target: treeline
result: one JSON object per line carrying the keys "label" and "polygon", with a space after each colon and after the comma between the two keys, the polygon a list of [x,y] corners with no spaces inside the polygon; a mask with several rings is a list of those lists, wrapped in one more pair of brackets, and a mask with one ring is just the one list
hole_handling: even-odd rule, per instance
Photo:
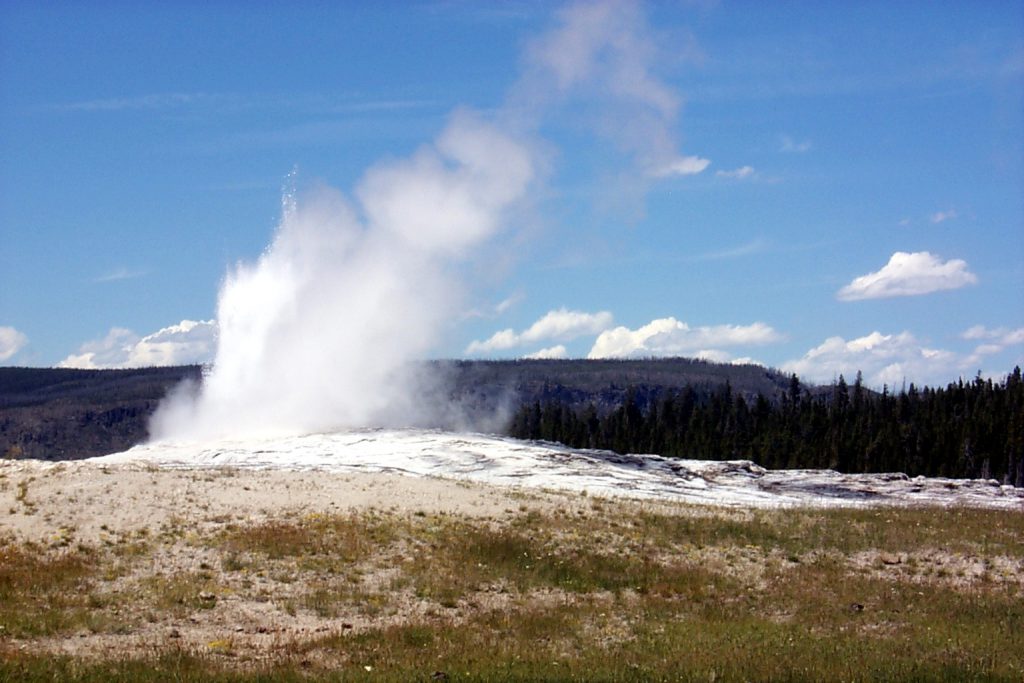
{"label": "treeline", "polygon": [[903,472],[907,474],[961,478],[991,478],[1024,487],[1024,384],[1019,366],[1002,383],[979,377],[972,382],[959,381],[944,388],[916,388],[913,384],[898,393],[875,393],[864,388],[859,374],[851,387],[841,375],[828,391],[810,394],[793,375],[787,391],[779,397],[745,399],[728,384],[703,394],[689,387],[645,403],[631,390],[620,407],[601,415],[593,405],[577,410],[555,402],[524,404],[511,420],[511,437],[556,441],[573,447],[609,449],[623,453],[654,453],[672,457],[704,459],[747,459],[769,468],[828,468],[848,473],[869,472]]}

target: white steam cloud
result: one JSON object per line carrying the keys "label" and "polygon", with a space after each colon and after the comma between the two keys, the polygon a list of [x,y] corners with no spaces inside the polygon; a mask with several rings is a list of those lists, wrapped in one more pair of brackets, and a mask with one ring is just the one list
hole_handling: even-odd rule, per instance
{"label": "white steam cloud", "polygon": [[[489,118],[466,111],[456,112],[440,136],[407,159],[379,163],[366,173],[349,198],[330,188],[286,198],[282,219],[273,242],[257,263],[237,266],[223,284],[218,305],[219,340],[215,361],[201,388],[183,388],[161,406],[150,427],[154,438],[202,439],[235,434],[311,432],[366,425],[410,425],[436,422],[437,417],[421,410],[432,387],[414,369],[436,344],[449,320],[457,319],[463,290],[454,274],[459,264],[502,230],[542,176],[544,143],[534,137],[548,108],[579,99],[596,118],[589,127],[619,145],[646,178],[652,170],[672,167],[675,174],[699,172],[710,162],[678,154],[672,129],[680,99],[653,74],[659,58],[642,10],[631,2],[576,3],[559,14],[555,27],[530,44],[523,73],[505,104]],[[581,320],[570,320],[572,312],[559,312],[522,334],[530,340],[567,339]],[[588,328],[596,332],[611,322],[604,317]],[[543,350],[550,356],[566,353],[559,346]]]}
{"label": "white steam cloud", "polygon": [[231,434],[306,432],[374,424],[415,423],[419,402],[410,362],[422,358],[438,339],[442,326],[459,306],[459,288],[446,272],[446,266],[497,231],[512,205],[524,195],[535,174],[530,146],[468,112],[459,112],[433,144],[423,147],[410,158],[372,167],[357,188],[355,206],[334,190],[320,189],[298,199],[288,195],[277,237],[255,265],[239,265],[225,280],[218,303],[219,343],[214,366],[197,395],[182,391],[159,409],[150,428],[154,438],[207,438]]}
{"label": "white steam cloud", "polygon": [[608,0],[601,2],[579,2],[570,5],[558,13],[558,23],[553,29],[529,43],[526,53],[526,72],[511,94],[511,114],[532,118],[548,107],[575,100],[586,105],[574,113],[581,122],[630,157],[640,176],[653,179],[700,174],[711,163],[708,159],[679,153],[675,127],[682,104],[680,95],[659,77],[658,71],[669,63],[692,50],[676,41],[672,46],[673,55],[668,59],[639,2]]}

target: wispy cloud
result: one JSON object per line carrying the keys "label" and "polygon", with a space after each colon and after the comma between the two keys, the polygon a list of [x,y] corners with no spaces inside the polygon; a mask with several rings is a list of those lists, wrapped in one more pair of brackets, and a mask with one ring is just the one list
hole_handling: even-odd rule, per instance
{"label": "wispy cloud", "polygon": [[763,252],[767,249],[768,243],[762,238],[757,238],[746,243],[733,247],[717,251],[708,252],[699,255],[690,260],[699,261],[710,261],[725,260],[743,257]]}
{"label": "wispy cloud", "polygon": [[938,211],[930,215],[929,220],[934,224],[938,224],[950,220],[956,219],[959,215],[955,209],[950,209],[945,211]]}
{"label": "wispy cloud", "polygon": [[883,269],[856,278],[837,292],[837,299],[846,301],[922,295],[945,290],[957,289],[977,282],[977,277],[967,269],[967,263],[959,259],[952,259],[945,262],[928,252],[895,252]]}
{"label": "wispy cloud", "polygon": [[812,142],[806,139],[798,142],[788,135],[782,135],[780,138],[780,146],[779,151],[786,153],[804,153],[808,151],[812,148]]}
{"label": "wispy cloud", "polygon": [[139,269],[130,269],[126,267],[120,267],[116,269],[101,275],[93,279],[93,283],[106,283],[138,278],[146,275],[147,271]]}
{"label": "wispy cloud", "polygon": [[677,158],[662,166],[653,169],[649,172],[653,177],[662,178],[680,175],[693,175],[698,174],[705,170],[710,164],[710,160],[694,156],[685,156]]}
{"label": "wispy cloud", "polygon": [[439,104],[436,100],[422,99],[382,99],[378,100],[372,100],[342,103],[330,107],[331,111],[338,113],[349,113],[395,111],[430,108]]}
{"label": "wispy cloud", "polygon": [[961,335],[963,339],[972,340],[986,340],[994,342],[1004,346],[1020,344],[1024,344],[1024,327],[1012,329],[1004,327],[988,328],[982,325],[975,325],[967,330]]}
{"label": "wispy cloud", "polygon": [[681,154],[677,140],[677,119],[683,98],[659,75],[666,61],[680,58],[679,44],[669,45],[659,39],[641,4],[614,0],[570,3],[558,13],[555,27],[529,43],[527,50],[527,70],[515,90],[513,100],[526,105],[526,109],[537,111],[539,106],[558,106],[574,93],[583,93],[597,104],[609,104],[585,122],[632,159],[644,178],[661,178],[691,175],[702,172],[710,163],[707,159]]}
{"label": "wispy cloud", "polygon": [[130,110],[153,110],[174,108],[223,97],[201,93],[155,93],[142,95],[88,100],[52,105],[52,109],[71,112],[112,112]]}
{"label": "wispy cloud", "polygon": [[53,104],[44,108],[51,111],[79,112],[159,111],[192,107],[214,106],[235,109],[279,109],[296,110],[324,114],[346,114],[375,113],[424,109],[440,105],[436,99],[415,99],[383,96],[377,97],[370,96],[325,94],[315,92],[282,94],[274,93],[258,93],[242,94],[229,92],[217,93],[199,92],[179,93],[153,93],[93,99]]}
{"label": "wispy cloud", "polygon": [[496,304],[470,309],[462,314],[462,319],[490,319],[498,317],[502,315],[513,308],[525,299],[525,294],[521,291],[516,291]]}
{"label": "wispy cloud", "polygon": [[757,173],[753,167],[748,165],[732,170],[720,170],[716,172],[716,176],[729,179],[737,180],[752,179],[756,177]]}
{"label": "wispy cloud", "polygon": [[500,315],[506,312],[518,304],[526,297],[521,291],[517,291],[494,306],[494,310],[495,314]]}

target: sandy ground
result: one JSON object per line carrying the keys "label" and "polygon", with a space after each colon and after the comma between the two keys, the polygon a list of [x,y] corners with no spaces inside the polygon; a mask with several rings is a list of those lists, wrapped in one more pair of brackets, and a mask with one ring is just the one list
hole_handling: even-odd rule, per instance
{"label": "sandy ground", "polygon": [[[387,586],[403,562],[416,562],[417,547],[401,545],[360,568],[360,589],[368,595],[387,595],[386,608],[374,609],[357,602],[335,615],[319,615],[308,609],[290,610],[282,606],[299,602],[316,584],[333,585],[343,579],[323,571],[267,561],[251,569],[225,568],[225,552],[190,539],[215,539],[227,529],[273,520],[302,520],[315,516],[375,511],[413,518],[450,515],[496,524],[531,511],[585,516],[598,510],[671,512],[675,514],[747,517],[751,509],[711,508],[686,503],[603,499],[592,495],[396,474],[225,468],[177,469],[151,465],[78,462],[0,461],[0,542],[31,543],[35,552],[56,556],[80,546],[98,548],[121,572],[93,581],[97,606],[109,625],[95,629],[80,627],[51,636],[9,639],[0,623],[0,650],[93,657],[148,656],[155,653],[180,650],[224,656],[240,667],[292,656],[320,637],[351,634],[402,623],[460,623],[478,614],[512,604],[540,607],[549,599],[564,607],[584,598],[572,593],[544,591],[523,595],[510,594],[501,585],[485,586],[453,607],[417,596],[411,587],[393,590]],[[913,580],[980,581],[1024,585],[1024,565],[1014,558],[980,556],[961,557],[937,550],[917,556],[865,552],[849,561],[866,571],[884,572],[888,579]],[[157,610],[132,596],[154,583],[198,575],[217,587],[208,608]],[[741,562],[744,549],[705,548],[702,564],[739,571],[754,589],[767,561],[783,561],[759,555]],[[150,546],[142,559],[109,559],[142,539]],[[597,593],[586,600],[612,600]],[[339,663],[325,660],[316,666],[333,666]]]}
{"label": "sandy ground", "polygon": [[74,528],[76,539],[93,543],[101,534],[130,532],[146,528],[154,531],[177,519],[252,522],[284,516],[375,510],[404,513],[449,513],[478,518],[494,518],[525,507],[544,510],[571,504],[579,495],[512,488],[430,477],[413,477],[398,474],[208,468],[192,470],[166,469],[143,465],[101,465],[85,462],[48,463],[36,461],[0,461],[0,534],[13,534],[21,539],[46,542],[65,529]]}
{"label": "sandy ground", "polygon": [[[244,653],[242,660],[252,663],[278,658],[297,644],[328,635],[357,633],[368,628],[420,619],[440,618],[411,596],[396,595],[391,600],[398,610],[370,617],[357,613],[324,619],[305,611],[288,614],[278,604],[306,590],[302,580],[275,581],[272,577],[244,574],[252,586],[237,587],[239,573],[224,573],[220,559],[188,542],[187,533],[212,538],[229,525],[257,524],[265,520],[300,519],[322,514],[374,511],[413,516],[444,514],[483,520],[504,519],[526,511],[583,510],[597,503],[592,496],[393,474],[216,468],[166,469],[137,464],[111,465],[83,462],[0,461],[0,541],[29,542],[52,553],[77,544],[101,547],[117,539],[156,538],[170,528],[185,531],[179,540],[162,545],[151,560],[105,586],[112,594],[131,590],[149,577],[189,576],[204,571],[225,588],[216,598],[216,609],[199,609],[183,619],[164,614],[146,616],[129,602],[113,610],[113,617],[134,624],[125,632],[91,632],[85,629],[70,634],[7,642],[20,651],[91,657],[143,656],[173,648],[208,654],[230,644],[231,654]],[[682,509],[668,504],[636,503],[638,509]],[[461,615],[451,611],[444,620],[459,619]],[[0,625],[0,646],[5,637]]]}

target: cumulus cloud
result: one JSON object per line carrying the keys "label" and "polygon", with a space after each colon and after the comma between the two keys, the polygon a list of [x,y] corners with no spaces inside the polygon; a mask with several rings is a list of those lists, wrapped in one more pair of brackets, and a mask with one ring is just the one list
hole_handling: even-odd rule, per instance
{"label": "cumulus cloud", "polygon": [[885,266],[878,271],[858,277],[837,292],[838,300],[846,301],[920,295],[963,287],[977,282],[977,277],[967,269],[967,263],[959,259],[944,261],[929,252],[895,252]]}
{"label": "cumulus cloud", "polygon": [[725,325],[692,327],[672,317],[654,320],[635,330],[622,326],[601,332],[588,355],[589,358],[627,358],[665,356],[694,356],[721,362],[729,361],[730,355],[718,347],[726,347],[762,345],[782,340],[782,335],[766,324],[759,322],[748,325]]}
{"label": "cumulus cloud", "polygon": [[561,359],[567,357],[567,348],[563,345],[551,346],[523,356],[523,358],[530,359]]}
{"label": "cumulus cloud", "polygon": [[935,224],[941,223],[950,220],[952,220],[958,217],[958,212],[954,209],[950,209],[946,211],[937,211],[930,216],[930,221]]}
{"label": "cumulus cloud", "polygon": [[814,382],[828,383],[841,374],[850,379],[860,370],[868,386],[879,387],[883,386],[900,387],[904,381],[930,385],[944,384],[969,367],[970,358],[950,351],[929,347],[909,332],[888,335],[875,331],[868,335],[848,341],[838,336],[830,337],[818,346],[810,350],[801,358],[783,364],[782,369]]}
{"label": "cumulus cloud", "polygon": [[967,340],[980,342],[967,357],[964,364],[969,368],[978,368],[984,361],[985,357],[997,354],[1012,346],[1024,345],[1024,327],[1010,329],[1005,327],[989,328],[982,325],[975,325],[964,332],[961,337]]}
{"label": "cumulus cloud", "polygon": [[198,321],[184,320],[177,324],[163,328],[155,333],[141,337],[126,328],[112,328],[104,338],[84,344],[77,354],[72,354],[59,363],[57,367],[92,369],[127,368],[207,363],[213,359],[217,342],[217,324],[213,321]]}
{"label": "cumulus cloud", "polygon": [[28,337],[23,333],[11,326],[0,326],[0,362],[4,362],[11,358],[23,348],[28,342]]}
{"label": "cumulus cloud", "polygon": [[750,178],[756,175],[756,171],[752,166],[746,165],[733,170],[720,170],[716,172],[716,176],[729,179],[740,180]]}
{"label": "cumulus cloud", "polygon": [[604,311],[589,313],[562,308],[548,312],[520,334],[511,329],[500,330],[486,340],[470,342],[466,350],[466,354],[476,354],[504,350],[544,341],[570,341],[582,336],[599,333],[611,326],[613,319],[611,313]]}

